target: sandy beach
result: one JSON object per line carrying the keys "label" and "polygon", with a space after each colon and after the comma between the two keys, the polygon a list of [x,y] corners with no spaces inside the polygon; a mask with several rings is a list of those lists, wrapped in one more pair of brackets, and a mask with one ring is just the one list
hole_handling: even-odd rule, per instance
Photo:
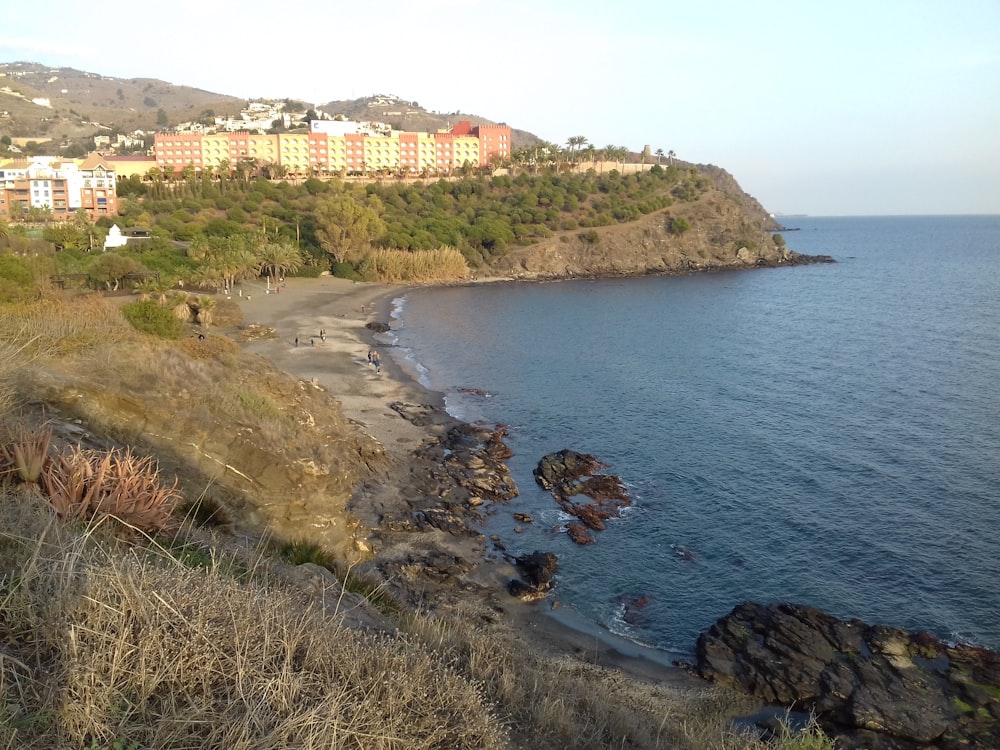
{"label": "sandy beach", "polygon": [[[392,300],[412,287],[372,283],[359,283],[327,276],[316,279],[289,278],[279,289],[249,286],[233,298],[241,307],[245,326],[273,327],[276,336],[253,338],[244,348],[269,359],[279,368],[303,380],[318,382],[340,402],[344,415],[381,443],[397,472],[406,472],[414,451],[455,422],[443,414],[443,395],[431,392],[408,377],[387,352],[380,350],[382,368],[378,374],[368,360],[368,353],[376,344],[373,331],[365,327],[370,322],[388,323]],[[669,663],[670,655],[633,644],[577,617],[571,609],[558,607],[558,590],[554,599],[527,605],[506,594],[505,582],[516,575],[514,567],[501,561],[482,560],[484,540],[476,536],[456,537],[445,536],[436,540],[453,548],[456,554],[481,561],[468,575],[470,583],[493,593],[484,602],[495,613],[498,609],[507,614],[525,643],[549,653],[618,669],[637,679],[696,687],[704,684]],[[442,418],[418,427],[389,407],[395,402],[434,407]],[[372,525],[378,514],[375,509],[361,509],[362,522]]]}

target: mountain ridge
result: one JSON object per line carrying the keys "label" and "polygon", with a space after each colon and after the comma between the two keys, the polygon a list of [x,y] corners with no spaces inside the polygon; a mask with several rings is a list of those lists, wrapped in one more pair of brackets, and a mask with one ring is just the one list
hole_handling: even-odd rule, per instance
{"label": "mountain ridge", "polygon": [[[281,101],[294,103],[302,101],[289,97],[260,97],[248,99],[151,78],[122,78],[35,62],[0,62],[0,134],[22,139],[27,138],[63,140],[84,139],[108,132],[154,131],[206,117],[209,111],[214,115],[237,114],[250,101]],[[470,120],[474,124],[498,124],[495,120],[459,111],[448,113],[431,112],[401,97],[374,94],[356,99],[335,100],[306,107],[320,110],[331,116],[342,115],[351,119],[376,120],[385,122],[400,130],[435,131],[455,124],[460,120]],[[532,145],[541,139],[528,131],[511,128],[514,146]],[[394,104],[407,105],[399,109],[390,108]],[[40,104],[35,100],[47,100],[48,104]]]}

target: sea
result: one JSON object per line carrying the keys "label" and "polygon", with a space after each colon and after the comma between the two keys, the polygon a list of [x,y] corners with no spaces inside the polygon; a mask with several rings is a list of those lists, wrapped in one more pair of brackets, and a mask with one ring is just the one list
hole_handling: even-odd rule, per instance
{"label": "sea", "polygon": [[[688,275],[471,285],[411,290],[395,300],[387,351],[421,384],[444,395],[448,412],[466,421],[508,425],[511,472],[521,492],[515,500],[492,508],[483,530],[513,556],[538,550],[557,553],[559,564],[554,596],[563,610],[600,631],[659,652],[690,655],[700,633],[742,601],[815,605],[839,617],[933,632],[946,640],[1000,649],[1000,215],[787,218],[786,243],[798,253],[832,255],[836,263]],[[563,448],[595,455],[627,485],[633,504],[589,545],[576,545],[564,534],[568,518],[532,477],[540,457]],[[528,513],[533,523],[517,522],[513,513]]]}

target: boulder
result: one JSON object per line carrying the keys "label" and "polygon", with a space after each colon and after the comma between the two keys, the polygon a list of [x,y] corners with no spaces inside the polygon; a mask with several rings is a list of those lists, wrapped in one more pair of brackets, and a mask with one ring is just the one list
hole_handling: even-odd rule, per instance
{"label": "boulder", "polygon": [[698,671],[710,681],[745,690],[769,703],[814,712],[829,734],[843,735],[845,747],[932,747],[996,748],[1000,730],[1000,654],[985,649],[947,644],[932,634],[839,619],[812,607],[790,604],[765,605],[748,602],[739,605],[699,637],[696,650]]}
{"label": "boulder", "polygon": [[537,551],[530,554],[514,558],[513,562],[521,577],[509,581],[507,587],[510,594],[524,601],[535,601],[547,597],[553,587],[555,575],[558,569],[558,563],[556,555],[550,552]]}

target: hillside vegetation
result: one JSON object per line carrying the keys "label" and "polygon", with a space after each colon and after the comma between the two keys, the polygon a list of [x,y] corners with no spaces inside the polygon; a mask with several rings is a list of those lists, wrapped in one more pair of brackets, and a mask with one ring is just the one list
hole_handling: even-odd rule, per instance
{"label": "hillside vegetation", "polygon": [[[558,278],[583,275],[665,273],[782,263],[793,257],[767,228],[774,225],[761,207],[720,170],[677,165],[624,175],[615,170],[561,171],[557,166],[525,169],[518,174],[427,181],[311,179],[299,182],[186,174],[180,180],[123,180],[119,186],[121,216],[91,223],[82,216],[67,224],[46,224],[36,239],[19,224],[3,229],[12,254],[0,264],[0,293],[16,294],[25,273],[46,274],[69,284],[111,289],[132,285],[160,295],[181,281],[188,287],[219,290],[267,275],[272,281],[289,274],[315,275],[326,270],[347,278],[399,282],[454,281],[477,275],[528,278]],[[112,222],[150,228],[152,238],[97,255],[86,250],[101,246]]]}

